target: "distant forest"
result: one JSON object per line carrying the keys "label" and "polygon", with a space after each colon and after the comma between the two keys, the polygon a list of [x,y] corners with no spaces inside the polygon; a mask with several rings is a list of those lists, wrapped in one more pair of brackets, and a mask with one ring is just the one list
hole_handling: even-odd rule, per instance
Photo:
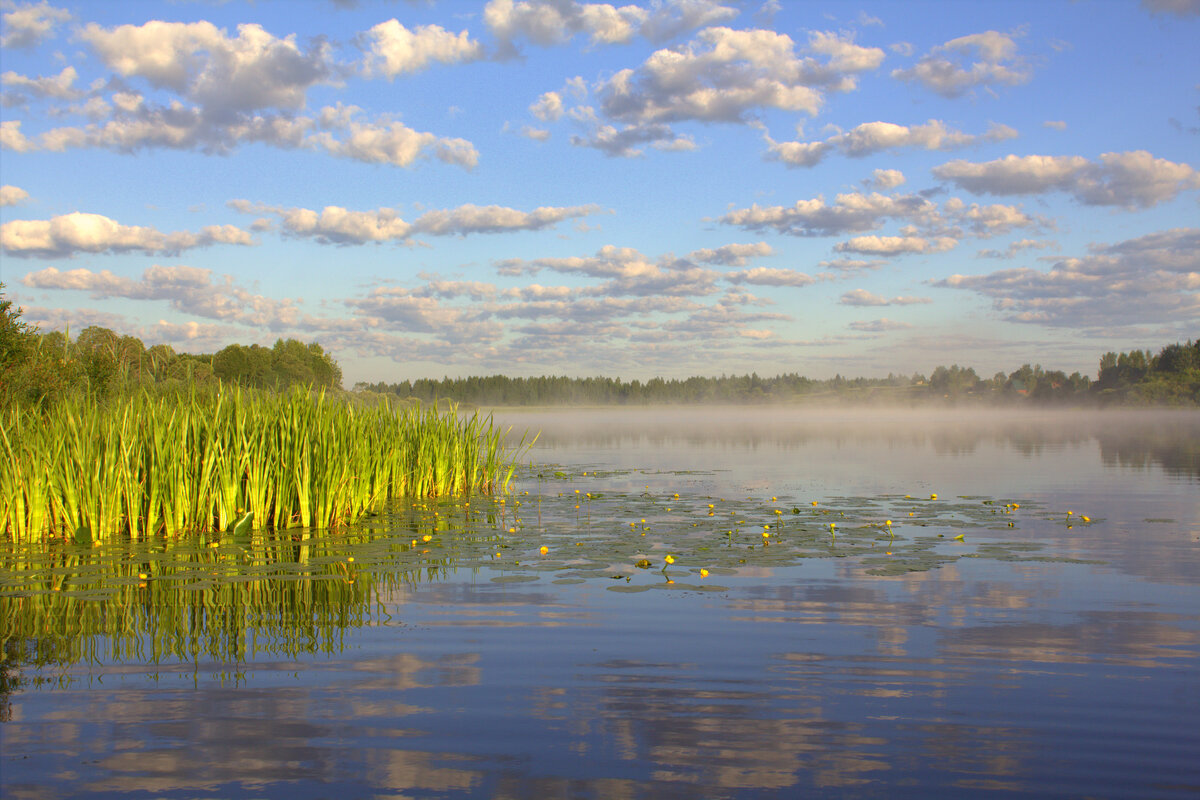
{"label": "distant forest", "polygon": [[[573,378],[562,376],[519,378],[501,376],[431,379],[355,384],[354,393],[365,399],[383,394],[428,403],[447,400],[481,406],[515,406],[568,404],[617,405],[724,403],[870,402],[912,404],[935,402],[996,404],[1019,403],[1075,405],[1200,405],[1200,340],[1152,351],[1108,352],[1100,358],[1097,379],[1026,364],[1008,374],[1000,372],[985,380],[970,367],[938,366],[930,375],[813,379],[793,373],[769,377],[752,375],[623,381],[608,377]],[[85,391],[99,397],[140,387],[165,388],[225,384],[276,391],[299,385],[340,390],[343,376],[339,365],[319,344],[280,339],[272,347],[232,344],[213,354],[183,354],[164,344],[147,348],[141,340],[100,327],[87,327],[73,339],[62,332],[42,333],[27,324],[0,291],[0,402],[14,400],[26,405],[45,404],[69,391]]]}
{"label": "distant forest", "polygon": [[910,404],[933,402],[976,403],[1025,403],[1079,405],[1200,405],[1200,341],[1167,345],[1156,355],[1150,351],[1110,352],[1100,357],[1098,379],[1025,364],[1011,373],[998,372],[990,378],[981,378],[972,367],[939,366],[927,377],[919,373],[909,376],[890,374],[885,378],[834,378],[819,380],[792,373],[763,378],[757,374],[679,379],[622,380],[608,377],[572,378],[562,376],[519,378],[501,376],[431,379],[385,383],[357,383],[356,391],[391,394],[427,402],[447,399],[484,406],[554,405],[558,404],[619,405],[719,403],[871,402]]}

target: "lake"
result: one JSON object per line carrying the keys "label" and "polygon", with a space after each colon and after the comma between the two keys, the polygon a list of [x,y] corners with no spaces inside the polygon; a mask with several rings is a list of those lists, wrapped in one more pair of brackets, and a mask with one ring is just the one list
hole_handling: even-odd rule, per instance
{"label": "lake", "polygon": [[135,797],[403,798],[920,797],[941,796],[1196,797],[1200,781],[1200,412],[899,411],[733,408],[496,411],[499,424],[541,431],[507,496],[391,504],[351,531],[229,534],[142,543],[8,547],[0,558],[4,659],[0,673],[0,795],[6,798]]}

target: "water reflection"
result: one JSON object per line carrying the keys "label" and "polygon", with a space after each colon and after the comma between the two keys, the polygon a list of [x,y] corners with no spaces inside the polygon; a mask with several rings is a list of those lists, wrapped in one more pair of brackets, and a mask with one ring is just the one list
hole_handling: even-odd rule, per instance
{"label": "water reflection", "polygon": [[940,456],[970,455],[987,446],[1030,456],[1065,449],[1098,444],[1105,464],[1125,466],[1158,466],[1173,475],[1200,480],[1200,414],[1193,410],[1043,411],[981,410],[901,410],[841,411],[822,409],[716,409],[690,407],[674,409],[624,409],[613,411],[550,410],[533,413],[506,410],[496,418],[518,430],[541,430],[537,448],[550,451],[583,449],[652,451],[682,446],[703,450],[773,450],[792,451],[864,445],[902,452],[926,448]]}
{"label": "water reflection", "polygon": [[[1194,726],[1200,680],[1198,505],[1192,487],[1164,478],[1184,456],[1113,456],[1117,476],[1093,483],[1095,472],[1080,472],[1070,494],[1042,493],[1017,509],[974,496],[862,495],[858,484],[771,501],[778,477],[752,470],[720,477],[724,485],[763,482],[755,497],[707,496],[711,477],[615,466],[673,448],[693,467],[707,469],[712,439],[677,447],[680,427],[661,432],[616,436],[616,452],[563,447],[564,474],[527,477],[509,498],[394,507],[353,530],[171,540],[83,549],[61,544],[7,549],[0,557],[0,729],[3,739],[0,791],[5,797],[144,796],[544,797],[963,796],[998,790],[1041,796],[1190,796],[1199,785],[1200,737]],[[817,443],[861,447],[909,469],[916,449],[940,483],[988,459],[1031,473],[1027,483],[1064,481],[1062,466],[1128,452],[1194,452],[1170,416],[1144,446],[1081,423],[973,431],[966,421],[888,433],[783,429],[784,444],[735,437],[716,444],[792,470],[828,470],[808,459]],[[1068,507],[1093,514],[1095,525],[1072,525],[1063,515]],[[891,570],[893,545],[910,565]],[[764,548],[762,523],[780,524]],[[679,556],[670,571],[660,566],[667,551]],[[895,545],[881,520],[895,519]]]}

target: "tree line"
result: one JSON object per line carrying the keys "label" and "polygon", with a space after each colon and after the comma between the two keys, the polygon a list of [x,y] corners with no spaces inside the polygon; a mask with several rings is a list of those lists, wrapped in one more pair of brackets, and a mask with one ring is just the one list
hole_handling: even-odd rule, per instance
{"label": "tree line", "polygon": [[[792,372],[767,378],[756,374],[625,381],[614,377],[512,377],[501,375],[359,383],[353,387],[358,394],[384,394],[431,404],[443,399],[483,406],[559,405],[637,405],[675,403],[883,402],[1026,403],[1076,405],[1145,404],[1200,405],[1200,341],[1165,345],[1156,355],[1148,350],[1103,354],[1096,379],[1025,364],[1016,370],[982,379],[972,367],[937,366],[930,375],[812,379]],[[84,390],[100,396],[132,387],[234,384],[252,388],[282,390],[298,384],[336,390],[342,388],[342,371],[335,359],[318,344],[279,338],[272,347],[233,344],[211,354],[180,353],[164,343],[147,348],[140,339],[95,326],[85,328],[74,338],[63,332],[42,332],[22,321],[20,312],[0,291],[0,400],[15,399],[32,406],[49,402],[71,390]]]}
{"label": "tree line", "polygon": [[748,403],[845,401],[917,403],[934,401],[962,403],[1023,403],[1075,405],[1146,404],[1200,405],[1200,341],[1167,345],[1157,354],[1136,350],[1126,353],[1107,353],[1101,358],[1096,381],[1076,371],[1070,374],[1027,364],[1009,373],[998,372],[990,378],[981,378],[972,367],[939,366],[928,376],[919,373],[909,376],[890,374],[885,378],[847,378],[840,375],[822,381],[791,373],[764,378],[754,373],[744,375],[624,381],[608,377],[571,378],[566,376],[512,377],[501,375],[357,383],[357,391],[391,394],[430,403],[445,399],[487,406],[578,404],[601,405],[633,405],[667,403]]}
{"label": "tree line", "polygon": [[60,331],[42,332],[26,323],[10,300],[0,294],[0,402],[16,401],[26,406],[45,406],[71,392],[84,392],[97,397],[106,397],[141,387],[165,388],[230,384],[263,389],[284,390],[297,385],[341,389],[342,372],[335,360],[316,343],[304,343],[294,339],[278,339],[272,347],[232,344],[213,354],[180,353],[165,343],[148,347],[139,339],[98,326],[85,327],[76,337]]}

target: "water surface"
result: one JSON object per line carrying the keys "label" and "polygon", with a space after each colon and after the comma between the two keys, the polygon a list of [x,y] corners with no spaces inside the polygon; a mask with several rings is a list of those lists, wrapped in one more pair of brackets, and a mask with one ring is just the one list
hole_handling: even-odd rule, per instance
{"label": "water surface", "polygon": [[504,412],[498,421],[543,431],[512,495],[460,503],[396,504],[352,531],[269,534],[79,548],[9,548],[0,564],[0,606],[4,619],[0,791],[5,797],[696,797],[1009,795],[1190,798],[1200,791],[1200,457],[1200,414],[977,414],[668,409],[658,410]]}

